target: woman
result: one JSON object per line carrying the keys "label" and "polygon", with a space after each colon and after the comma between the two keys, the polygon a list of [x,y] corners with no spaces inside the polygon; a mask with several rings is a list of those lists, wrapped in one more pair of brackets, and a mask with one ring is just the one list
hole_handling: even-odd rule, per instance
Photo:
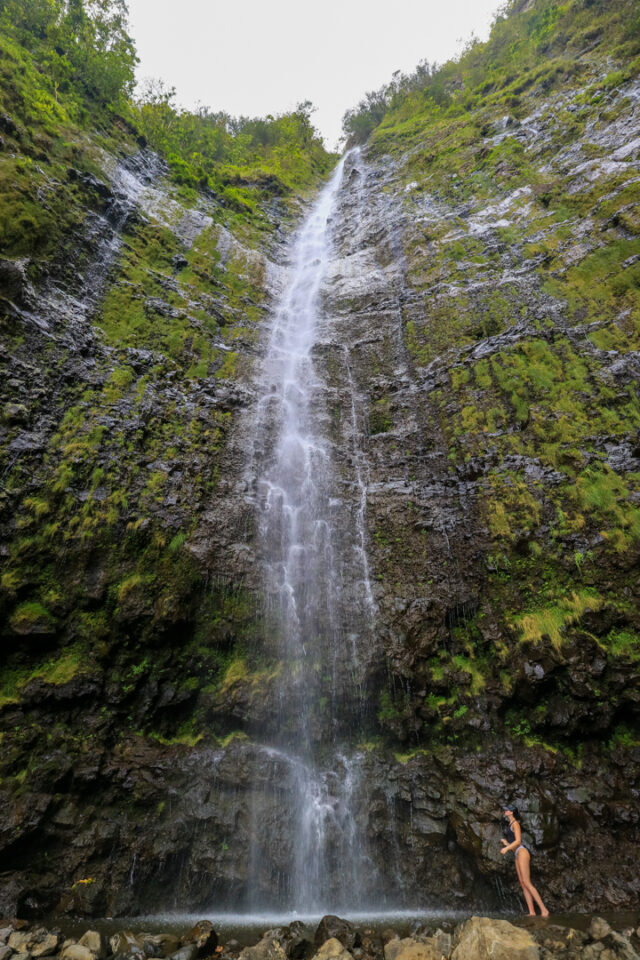
{"label": "woman", "polygon": [[521,885],[528,908],[530,916],[535,916],[534,900],[540,908],[541,916],[545,917],[549,916],[549,912],[546,908],[538,892],[531,882],[530,877],[530,864],[531,856],[530,849],[523,843],[519,812],[515,806],[511,805],[503,810],[508,823],[505,833],[506,838],[501,839],[502,847],[500,854],[505,854],[512,850],[515,850],[515,861],[518,878]]}

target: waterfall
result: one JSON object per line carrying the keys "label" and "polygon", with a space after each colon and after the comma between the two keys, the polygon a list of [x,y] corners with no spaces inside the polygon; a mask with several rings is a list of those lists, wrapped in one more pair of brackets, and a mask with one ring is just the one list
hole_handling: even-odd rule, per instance
{"label": "waterfall", "polygon": [[[359,428],[355,389],[348,351],[331,343],[331,320],[322,313],[322,285],[332,253],[331,222],[342,182],[346,155],[324,187],[299,232],[293,248],[291,274],[275,314],[258,387],[256,475],[259,549],[263,572],[268,620],[275,634],[271,645],[278,660],[278,718],[258,760],[269,771],[267,793],[254,813],[249,905],[254,909],[266,905],[267,891],[272,891],[279,906],[302,912],[359,908],[369,896],[374,875],[356,808],[363,802],[359,785],[363,756],[354,745],[363,719],[367,640],[373,628],[374,601],[369,576],[365,537],[366,469],[358,444]],[[334,368],[338,365],[344,418],[350,440],[337,465],[323,362],[327,352],[334,354]],[[265,811],[279,809],[279,816],[267,816]]]}

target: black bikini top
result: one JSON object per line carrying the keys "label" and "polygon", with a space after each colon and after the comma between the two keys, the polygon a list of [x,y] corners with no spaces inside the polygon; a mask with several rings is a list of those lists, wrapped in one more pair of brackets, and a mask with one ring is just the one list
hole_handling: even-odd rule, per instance
{"label": "black bikini top", "polygon": [[[507,825],[505,831],[505,837],[509,844],[515,842],[515,835],[513,830],[511,826],[507,820]],[[513,821],[516,822],[518,821]]]}

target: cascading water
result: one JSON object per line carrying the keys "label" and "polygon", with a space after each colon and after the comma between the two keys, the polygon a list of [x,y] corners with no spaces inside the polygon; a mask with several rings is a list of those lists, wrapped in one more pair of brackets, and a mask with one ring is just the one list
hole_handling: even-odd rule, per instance
{"label": "cascading water", "polygon": [[[331,218],[343,178],[345,156],[316,201],[295,242],[290,279],[277,310],[263,367],[258,408],[257,496],[260,546],[269,619],[275,630],[274,652],[278,660],[279,717],[268,747],[262,748],[260,763],[271,771],[264,790],[271,791],[271,809],[280,806],[279,817],[266,818],[264,798],[254,817],[250,907],[265,906],[265,890],[272,890],[280,906],[303,912],[361,907],[374,875],[357,818],[359,771],[363,756],[352,745],[361,727],[364,705],[364,683],[374,608],[365,547],[366,471],[357,445],[358,415],[349,358],[344,348],[331,344],[330,322],[322,313],[322,285],[331,253]],[[350,477],[338,472],[333,454],[331,419],[319,356],[333,349],[349,399],[346,420],[351,438]]]}

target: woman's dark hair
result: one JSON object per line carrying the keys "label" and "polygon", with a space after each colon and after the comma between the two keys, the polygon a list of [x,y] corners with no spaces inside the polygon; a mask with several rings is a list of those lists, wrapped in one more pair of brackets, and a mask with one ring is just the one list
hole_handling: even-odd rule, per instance
{"label": "woman's dark hair", "polygon": [[517,820],[521,825],[521,816],[518,809],[515,805],[509,803],[504,805],[503,810],[510,810],[513,815],[515,820]]}

